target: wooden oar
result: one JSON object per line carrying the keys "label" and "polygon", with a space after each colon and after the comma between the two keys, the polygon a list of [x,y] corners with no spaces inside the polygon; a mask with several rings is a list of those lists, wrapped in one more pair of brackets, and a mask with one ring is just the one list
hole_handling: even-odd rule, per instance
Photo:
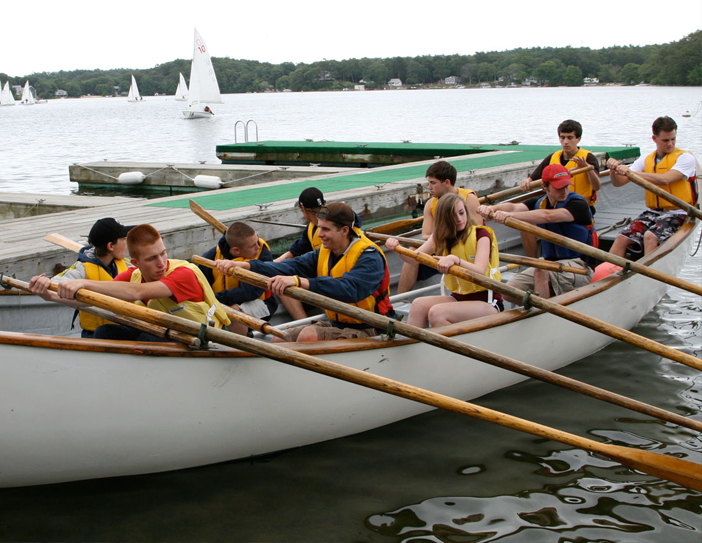
{"label": "wooden oar", "polygon": [[[369,232],[392,235],[402,231],[423,221],[423,217],[408,219],[404,219],[371,228],[366,230],[366,235]],[[504,198],[516,195],[523,195],[525,191],[518,186],[501,191],[480,197],[479,198],[479,203],[493,203]],[[581,168],[577,168],[570,170],[571,176],[587,172],[595,168],[591,165]],[[541,188],[542,182],[539,180],[531,181],[529,190],[533,190]]]}
{"label": "wooden oar", "polygon": [[222,233],[226,233],[227,227],[215,218],[197,203],[191,199],[189,202],[190,209],[197,215],[204,220],[209,224]]}
{"label": "wooden oar", "polygon": [[[106,309],[90,306],[81,308],[81,310],[113,322],[126,325],[166,340],[170,340],[179,342],[194,348],[201,348],[201,342],[199,338],[179,331],[166,328],[157,325],[144,322],[129,316],[120,315]],[[12,279],[5,278],[8,284],[22,291],[30,292],[29,287],[29,283],[12,278]]]}
{"label": "wooden oar", "polygon": [[[249,315],[241,311],[236,310],[228,306],[221,304],[223,308],[229,317],[253,329],[266,334],[271,334],[285,340],[288,339],[287,334],[275,328],[264,320]],[[57,244],[73,251],[78,252],[82,247],[81,245],[60,234],[52,233],[44,237],[44,239],[53,243]],[[153,334],[162,337],[158,333]],[[138,328],[137,325],[132,327]]]}
{"label": "wooden oar", "polygon": [[688,213],[688,215],[696,217],[698,219],[702,220],[702,211],[696,207],[675,196],[652,183],[644,179],[632,171],[628,171],[625,176],[631,181],[643,188],[651,192],[660,198],[662,198]]}
{"label": "wooden oar", "polygon": [[51,233],[42,238],[45,240],[75,252],[79,252],[84,245],[82,245],[60,234],[56,233]]}
{"label": "wooden oar", "polygon": [[[658,418],[697,430],[702,432],[702,423],[687,418],[575,380],[492,352],[434,332],[391,319],[387,317],[349,305],[298,287],[287,287],[285,294],[315,306],[358,319],[380,329],[392,329],[398,333],[443,349],[530,377],[547,382]],[[267,284],[268,278],[240,268],[232,268],[233,272],[239,279],[260,287]],[[193,261],[206,266],[215,266],[213,261],[194,256]]]}
{"label": "wooden oar", "polygon": [[288,334],[277,329],[264,320],[252,316],[226,305],[221,304],[228,316],[232,319],[262,333],[274,335],[284,340],[289,340]]}
{"label": "wooden oar", "polygon": [[[687,365],[702,371],[702,360],[693,356],[644,337],[625,329],[606,322],[530,293],[528,297],[528,304],[554,314],[603,334],[649,351],[653,353]],[[520,289],[489,278],[456,265],[449,269],[450,274],[475,283],[487,289],[496,291],[513,299],[524,299],[527,293]],[[395,252],[414,258],[421,263],[436,268],[437,264],[436,260],[428,255],[397,246]]]}
{"label": "wooden oar", "polygon": [[[523,256],[500,253],[499,257],[501,261],[511,263],[548,270],[556,272],[568,272],[578,274],[587,275],[587,271],[582,268],[572,266],[568,266],[558,262],[555,262]],[[411,238],[386,235],[366,232],[367,237],[383,241],[393,237],[402,243],[415,247],[420,247],[425,241]]]}
{"label": "wooden oar", "polygon": [[601,250],[542,228],[512,217],[506,217],[504,224],[513,228],[578,252],[584,255],[606,262],[612,263],[623,268],[662,282],[702,296],[702,286],[683,280],[650,267]]}
{"label": "wooden oar", "polygon": [[[702,492],[702,471],[699,464],[667,455],[601,443],[575,435],[407,384],[334,363],[303,353],[210,327],[201,328],[199,323],[112,298],[81,288],[75,295],[76,300],[194,335],[204,334],[207,339],[274,360],[397,396],[504,426],[601,454],[630,467]],[[304,290],[294,287],[290,287],[286,290]]]}

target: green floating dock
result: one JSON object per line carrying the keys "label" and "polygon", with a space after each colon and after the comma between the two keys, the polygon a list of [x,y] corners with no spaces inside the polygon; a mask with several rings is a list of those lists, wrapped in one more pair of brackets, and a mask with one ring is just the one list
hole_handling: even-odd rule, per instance
{"label": "green floating dock", "polygon": [[[475,171],[488,168],[541,160],[550,153],[559,150],[559,146],[439,144],[322,142],[261,142],[255,143],[216,146],[218,153],[225,148],[250,153],[255,149],[265,149],[266,154],[285,153],[342,153],[352,150],[358,154],[360,149],[364,154],[381,154],[396,150],[398,154],[416,153],[412,156],[421,156],[420,160],[433,160],[437,157],[444,157],[456,167],[459,172]],[[427,165],[413,165],[409,163],[405,167],[369,169],[351,174],[312,180],[304,180],[271,186],[254,186],[242,191],[219,193],[192,197],[188,196],[178,199],[148,204],[157,207],[189,208],[189,198],[194,200],[204,208],[212,210],[224,210],[275,202],[288,199],[296,199],[301,191],[313,185],[324,193],[368,187],[400,181],[424,178]],[[639,147],[587,147],[591,152],[603,152],[619,160],[638,157],[640,153]],[[503,151],[499,154],[466,157],[463,155],[477,155]],[[454,155],[462,158],[450,159]]]}

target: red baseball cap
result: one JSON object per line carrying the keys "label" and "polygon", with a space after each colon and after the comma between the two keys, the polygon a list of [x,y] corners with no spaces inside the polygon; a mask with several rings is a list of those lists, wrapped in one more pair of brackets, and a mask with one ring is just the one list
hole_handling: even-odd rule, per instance
{"label": "red baseball cap", "polygon": [[569,172],[562,164],[552,164],[543,169],[541,182],[552,184],[550,185],[557,189],[561,189],[569,185],[573,185]]}

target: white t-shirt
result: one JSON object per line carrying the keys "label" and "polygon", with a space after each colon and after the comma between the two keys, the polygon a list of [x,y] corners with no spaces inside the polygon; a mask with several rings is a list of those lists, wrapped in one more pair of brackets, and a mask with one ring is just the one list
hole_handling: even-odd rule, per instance
{"label": "white t-shirt", "polygon": [[[685,152],[678,157],[676,163],[670,168],[680,172],[686,180],[696,176],[696,161],[694,157],[691,153]],[[636,172],[645,172],[645,166],[646,156],[641,156],[630,166],[630,170]]]}

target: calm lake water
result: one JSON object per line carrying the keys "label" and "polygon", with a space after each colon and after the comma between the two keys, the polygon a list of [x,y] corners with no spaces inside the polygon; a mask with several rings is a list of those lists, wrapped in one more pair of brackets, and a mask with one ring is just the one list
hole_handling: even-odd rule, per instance
{"label": "calm lake water", "polygon": [[[653,478],[576,449],[450,413],[436,411],[366,433],[261,458],[163,474],[0,490],[0,541],[445,542],[700,542],[702,538],[702,494]],[[0,191],[68,194],[75,188],[68,182],[69,163],[102,160],[215,162],[214,145],[234,141],[234,123],[255,119],[261,140],[295,140],[384,141],[557,144],[556,125],[567,117],[579,120],[584,126],[583,146],[635,144],[650,153],[650,124],[656,116],[668,114],[679,122],[678,145],[702,158],[702,112],[688,119],[681,116],[687,109],[694,114],[702,98],[702,88],[584,88],[258,94],[225,96],[225,104],[215,107],[215,117],[197,122],[180,119],[181,102],[154,96],[137,105],[120,98],[69,100],[28,107],[0,108]],[[593,439],[702,460],[700,435],[542,383],[528,381],[481,398],[476,403]],[[602,351],[565,368],[562,374],[701,420],[702,378],[700,372],[617,342]],[[633,331],[702,357],[702,298],[673,288]],[[699,283],[702,279],[702,251],[687,261],[681,277]]]}

